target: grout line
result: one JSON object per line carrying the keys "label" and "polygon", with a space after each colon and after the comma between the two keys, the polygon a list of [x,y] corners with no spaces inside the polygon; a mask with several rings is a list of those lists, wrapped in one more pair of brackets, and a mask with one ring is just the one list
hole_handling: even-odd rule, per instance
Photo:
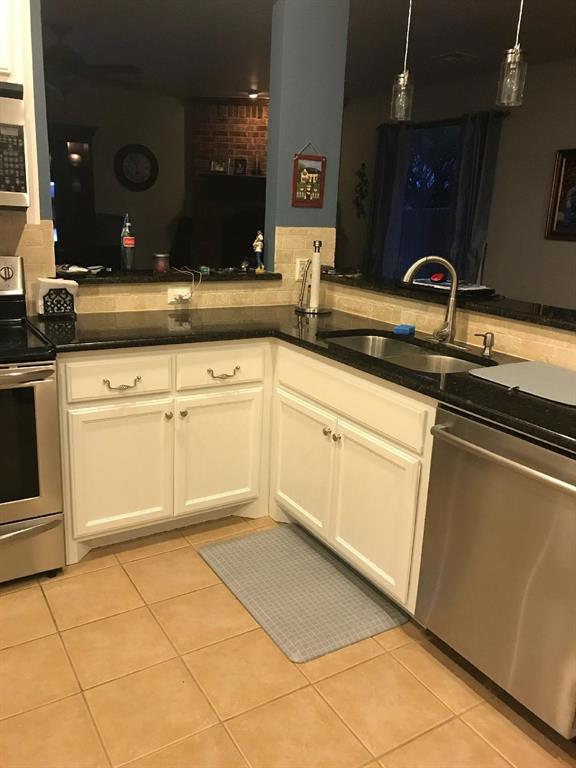
{"label": "grout line", "polygon": [[[439,662],[443,669],[444,670],[451,674],[474,694],[478,696],[480,700],[461,710],[457,711],[445,701],[432,688],[413,671],[399,658],[392,652],[391,654],[395,661],[398,663],[408,672],[424,687],[440,701],[443,705],[457,716],[459,716],[480,704],[484,703],[487,700],[482,696],[474,691],[471,687],[448,668]],[[466,671],[462,668],[461,668],[464,672]]]}
{"label": "grout line", "polygon": [[[178,650],[174,642],[172,643],[176,649],[177,654],[181,657],[188,656],[207,649],[224,642],[241,637],[252,632],[259,630],[265,631],[259,625],[228,636],[226,636],[202,646],[190,650],[180,651]],[[168,631],[162,628],[166,635]],[[158,621],[157,617],[154,618]]]}
{"label": "grout line", "polygon": [[345,727],[349,732],[372,757],[372,761],[367,764],[377,759],[372,750],[365,743],[334,707],[326,698],[315,684],[312,685],[314,690]]}
{"label": "grout line", "polygon": [[[208,692],[183,659],[183,662],[202,692],[208,700],[216,713],[219,721],[224,724],[238,717],[246,714],[266,705],[279,700],[291,694],[309,687],[310,685],[306,678],[302,675],[304,684],[287,692],[278,695],[264,702],[261,702],[247,709],[225,717],[220,715]],[[260,626],[257,629],[249,631],[264,631]]]}
{"label": "grout line", "polygon": [[471,725],[466,722],[459,717],[459,721],[467,728],[473,733],[480,737],[493,751],[505,760],[513,768],[517,768],[516,764],[514,763],[508,758],[490,742],[479,732]]}
{"label": "grout line", "polygon": [[249,768],[253,768],[253,763],[250,762],[247,755],[242,748],[241,744],[239,743],[230,730],[227,725],[228,721],[222,723],[223,728],[230,739],[245,761]]}
{"label": "grout line", "polygon": [[0,717],[0,725],[3,724],[12,719],[38,710],[50,705],[81,695],[82,691],[81,689],[78,690],[63,696],[40,703],[21,711],[10,714],[6,716]]}
{"label": "grout line", "polygon": [[[97,738],[102,748],[104,755],[108,762],[109,766],[113,766],[112,760],[109,754],[104,741],[87,700],[86,699],[75,668],[73,664],[59,629],[58,629],[57,633],[73,673],[76,679],[79,689],[79,694],[82,698],[83,702],[93,726]],[[57,624],[50,605],[43,591],[42,592],[43,596],[48,606],[48,609],[56,626]]]}
{"label": "grout line", "polygon": [[[113,768],[122,768],[122,766],[128,766],[135,762],[137,762],[142,759],[158,753],[169,747],[173,746],[201,734],[206,732],[211,729],[219,727],[222,723],[218,722],[202,728],[195,732],[187,734],[158,748],[156,748],[151,751],[141,755],[128,761],[116,764]],[[195,766],[191,766],[191,768],[195,768]]]}
{"label": "grout line", "polygon": [[340,714],[317,686],[325,681],[323,679],[313,686],[320,696],[345,725],[348,729],[355,737],[377,760],[390,752],[428,732],[433,730],[438,727],[457,718],[457,716],[449,710],[451,716],[440,722],[416,734],[405,741],[382,753],[376,754],[372,751],[359,735],[353,729]]}

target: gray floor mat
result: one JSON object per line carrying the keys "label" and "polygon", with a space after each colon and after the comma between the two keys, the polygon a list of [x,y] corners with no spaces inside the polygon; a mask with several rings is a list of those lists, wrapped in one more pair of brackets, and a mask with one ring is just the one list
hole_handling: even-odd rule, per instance
{"label": "gray floor mat", "polygon": [[404,613],[335,555],[296,525],[283,525],[276,528],[204,546],[198,552],[291,660],[297,662],[307,661],[404,623],[408,620]]}

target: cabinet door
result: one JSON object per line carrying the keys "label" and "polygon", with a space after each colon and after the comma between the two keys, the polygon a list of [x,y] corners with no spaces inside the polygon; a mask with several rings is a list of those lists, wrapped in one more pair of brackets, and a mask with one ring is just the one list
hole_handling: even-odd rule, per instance
{"label": "cabinet door", "polygon": [[417,506],[420,466],[419,460],[386,442],[376,435],[344,419],[340,419],[337,426],[336,459],[337,466],[335,485],[334,513],[330,533],[330,542],[339,553],[374,582],[403,603],[407,600]]}
{"label": "cabinet door", "polygon": [[327,537],[327,525],[329,517],[333,467],[333,454],[331,438],[336,425],[335,415],[295,395],[279,388],[276,395],[276,412],[274,436],[274,465],[273,484],[275,497],[279,505],[304,525],[323,537]]}
{"label": "cabinet door", "polygon": [[71,476],[71,502],[75,536],[83,537],[123,528],[129,528],[173,516],[173,399],[164,399],[119,406],[106,406],[69,411],[69,441]]}
{"label": "cabinet door", "polygon": [[177,398],[176,409],[175,515],[186,515],[240,503],[256,498],[259,494],[262,435],[262,387],[210,393]]}

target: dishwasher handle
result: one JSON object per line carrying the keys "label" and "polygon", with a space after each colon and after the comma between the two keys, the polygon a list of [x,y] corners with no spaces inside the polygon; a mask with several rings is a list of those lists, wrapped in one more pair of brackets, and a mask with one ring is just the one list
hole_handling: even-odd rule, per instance
{"label": "dishwasher handle", "polygon": [[551,476],[540,471],[495,453],[463,439],[451,433],[449,429],[448,425],[436,425],[431,428],[431,434],[437,439],[467,451],[530,478],[552,486],[557,489],[576,496],[576,487],[557,478]]}

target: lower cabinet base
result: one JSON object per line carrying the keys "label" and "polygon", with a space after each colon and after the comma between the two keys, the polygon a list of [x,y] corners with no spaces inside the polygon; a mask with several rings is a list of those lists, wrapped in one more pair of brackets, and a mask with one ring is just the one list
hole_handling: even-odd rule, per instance
{"label": "lower cabinet base", "polygon": [[[262,505],[257,502],[230,507],[197,514],[187,517],[173,518],[137,528],[113,533],[90,539],[78,540],[67,534],[66,539],[66,565],[72,565],[78,563],[93,549],[136,539],[201,523],[233,516],[249,519],[256,519],[269,516],[267,509],[262,509]],[[282,514],[278,515],[269,515],[282,523],[288,519]]]}

